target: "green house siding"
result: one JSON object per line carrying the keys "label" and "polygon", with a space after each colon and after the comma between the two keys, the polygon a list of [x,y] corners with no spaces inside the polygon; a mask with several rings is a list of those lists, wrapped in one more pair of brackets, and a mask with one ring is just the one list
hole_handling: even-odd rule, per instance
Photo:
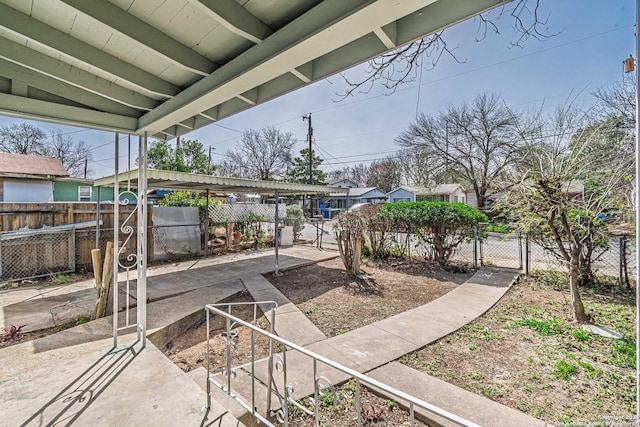
{"label": "green house siding", "polygon": [[[78,188],[82,186],[91,186],[91,201],[93,202],[97,201],[97,196],[98,192],[97,188],[90,184],[79,182],[59,181],[55,181],[53,193],[54,201],[60,201],[75,202],[79,201]],[[113,188],[105,187],[100,188],[100,201],[113,201]]]}

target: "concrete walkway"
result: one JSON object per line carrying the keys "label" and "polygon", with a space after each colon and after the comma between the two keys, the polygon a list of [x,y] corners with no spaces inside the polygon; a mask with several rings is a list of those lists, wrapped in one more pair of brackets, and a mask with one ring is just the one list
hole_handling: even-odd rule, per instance
{"label": "concrete walkway", "polygon": [[[427,345],[455,331],[484,313],[494,305],[506,292],[520,273],[514,270],[483,268],[466,282],[437,300],[347,333],[309,344],[305,348],[361,373],[368,372]],[[313,373],[312,360],[297,351],[289,351],[287,355],[287,382],[295,391],[292,398],[297,399],[313,393]],[[241,396],[252,385],[248,379],[254,375],[265,384],[268,384],[267,361],[256,364],[256,371],[251,375],[238,375],[236,381],[237,390]],[[330,379],[332,383],[337,384],[347,380],[349,376],[339,371],[320,365],[319,374]],[[279,292],[274,287],[271,294],[264,288],[260,294],[267,300],[279,298]],[[285,384],[279,383],[278,386],[281,391]]]}
{"label": "concrete walkway", "polygon": [[[95,303],[95,285],[93,279],[60,286],[30,286],[0,291],[0,329],[12,325],[27,325],[22,329],[27,332],[63,325],[80,317],[88,317],[92,311]],[[240,278],[248,274],[264,274],[274,271],[274,249],[268,249],[219,257],[215,257],[164,265],[148,268],[147,296],[152,302],[218,283]],[[336,253],[319,251],[313,248],[297,246],[280,250],[279,265],[281,271],[336,257]],[[121,291],[121,308],[125,303],[122,290],[126,276],[122,272],[119,276]],[[131,291],[134,296],[136,271],[130,273],[133,279]],[[130,304],[135,305],[133,298]]]}

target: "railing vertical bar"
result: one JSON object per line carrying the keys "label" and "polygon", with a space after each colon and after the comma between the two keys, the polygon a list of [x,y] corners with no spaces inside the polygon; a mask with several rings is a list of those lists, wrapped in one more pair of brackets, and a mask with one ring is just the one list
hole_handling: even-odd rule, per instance
{"label": "railing vertical bar", "polygon": [[[251,403],[252,413],[255,413],[256,404],[255,403],[255,376],[256,378],[255,371],[255,331],[251,328]],[[257,305],[254,305],[254,320],[253,322],[255,326],[256,320],[256,309],[255,311]]]}
{"label": "railing vertical bar", "polygon": [[319,427],[319,413],[318,390],[318,386],[317,365],[317,361],[314,357],[313,362],[313,369],[314,391],[314,417],[315,427]]}
{"label": "railing vertical bar", "polygon": [[415,425],[415,417],[414,406],[413,402],[410,402],[409,408],[410,410],[410,415],[411,427],[414,427]]}
{"label": "railing vertical bar", "polygon": [[[266,412],[265,416],[268,417],[271,411],[271,388],[274,380],[273,375],[273,338],[269,336],[269,344],[268,367],[268,375],[267,398],[267,405]],[[275,313],[278,305],[274,305],[271,309],[270,329],[270,333],[273,335],[275,332]]]}
{"label": "railing vertical bar", "polygon": [[[231,330],[230,332],[231,321],[230,317],[227,317],[226,322],[226,349],[227,357],[226,364],[227,386],[227,393],[231,395],[231,338],[230,340]],[[231,305],[228,305],[228,313],[231,317]]]}
{"label": "railing vertical bar", "polygon": [[126,318],[125,325],[128,326],[130,325],[130,270],[126,268],[126,295],[125,293],[126,303],[125,316]]}
{"label": "railing vertical bar", "polygon": [[282,408],[284,416],[284,427],[288,427],[288,413],[289,391],[287,381],[287,349],[284,345],[283,354],[283,370],[284,392],[284,397],[283,408]]}
{"label": "railing vertical bar", "polygon": [[205,307],[206,317],[206,334],[207,340],[206,344],[207,358],[207,377],[206,381],[207,389],[206,387],[207,397],[207,408],[210,409],[211,407],[211,385],[209,375],[210,377],[210,360],[211,356],[210,347],[210,311]]}
{"label": "railing vertical bar", "polygon": [[357,426],[360,427],[362,426],[362,422],[361,403],[361,385],[360,381],[357,377],[356,380],[356,402],[357,422]]}

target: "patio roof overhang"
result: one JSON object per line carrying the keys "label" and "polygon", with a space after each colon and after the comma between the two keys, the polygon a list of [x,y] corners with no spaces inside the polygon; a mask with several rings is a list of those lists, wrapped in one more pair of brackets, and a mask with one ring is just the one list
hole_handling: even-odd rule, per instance
{"label": "patio roof overhang", "polygon": [[162,2],[145,0],[52,0],[44,1],[0,0],[0,114],[135,134],[145,133],[163,139],[176,137],[287,93],[506,2],[502,0],[269,0],[171,0]]}
{"label": "patio roof overhang", "polygon": [[[278,181],[267,181],[205,175],[161,170],[147,169],[147,189],[167,189],[187,191],[208,191],[214,192],[270,195],[274,195],[277,189],[280,196],[285,195],[312,195],[342,192],[346,194],[348,189],[344,188],[327,186],[293,183]],[[138,188],[139,169],[128,172],[121,172],[118,176],[118,180],[124,188],[129,182],[132,188]],[[114,187],[114,175],[94,180],[94,186]]]}

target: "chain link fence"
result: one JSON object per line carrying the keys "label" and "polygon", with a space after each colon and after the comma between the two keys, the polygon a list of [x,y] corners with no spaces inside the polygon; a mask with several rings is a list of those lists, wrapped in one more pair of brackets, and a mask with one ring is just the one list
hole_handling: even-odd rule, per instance
{"label": "chain link fence", "polygon": [[15,280],[40,277],[58,273],[74,272],[76,268],[75,257],[75,230],[72,226],[67,228],[22,231],[0,235],[0,262],[1,280]]}
{"label": "chain link fence", "polygon": [[[610,235],[608,247],[594,258],[592,266],[595,274],[616,277],[621,283],[626,284],[636,276],[636,262],[635,237],[627,235]],[[527,239],[526,243],[525,258],[525,271],[529,272],[535,270],[551,270],[563,272],[568,272],[568,266],[566,262],[561,260],[550,251]]]}
{"label": "chain link fence", "polygon": [[[209,206],[209,218],[213,224],[244,223],[254,217],[260,218],[260,221],[267,222],[275,222],[275,204],[217,204]],[[280,221],[286,217],[286,204],[282,203],[278,205],[278,214]]]}
{"label": "chain link fence", "polygon": [[[487,224],[482,224],[471,238],[459,245],[450,260],[455,263],[464,263],[478,267],[483,266],[492,266],[522,270],[526,273],[536,270],[553,270],[568,273],[568,264],[561,260],[550,251],[531,241],[526,236],[516,233],[505,233],[489,232],[485,229]],[[594,259],[593,265],[594,271],[597,275],[604,275],[617,278],[620,283],[626,284],[634,280],[636,273],[636,262],[635,237],[630,235],[610,235],[607,249]],[[419,257],[426,257],[428,250],[419,243],[419,239],[413,235],[408,239],[406,233],[392,233],[389,239],[392,252],[406,256]],[[325,221],[323,225],[323,231],[327,234],[322,242],[322,248],[338,250],[333,237],[332,221]]]}

